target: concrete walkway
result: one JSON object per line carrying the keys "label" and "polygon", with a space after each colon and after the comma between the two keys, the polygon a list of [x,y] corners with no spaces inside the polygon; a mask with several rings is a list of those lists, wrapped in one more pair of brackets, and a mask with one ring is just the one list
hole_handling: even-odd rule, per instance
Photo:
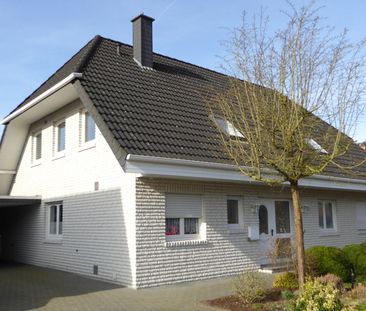
{"label": "concrete walkway", "polygon": [[26,265],[0,264],[0,311],[38,310],[73,311],[137,311],[142,310],[146,311],[195,310],[203,311],[218,310],[201,303],[202,301],[232,294],[231,278],[209,280],[155,288],[135,290],[85,278],[64,272]]}

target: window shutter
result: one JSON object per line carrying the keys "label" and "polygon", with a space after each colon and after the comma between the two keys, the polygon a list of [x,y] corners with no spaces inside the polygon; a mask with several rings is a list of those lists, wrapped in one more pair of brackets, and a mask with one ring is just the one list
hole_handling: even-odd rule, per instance
{"label": "window shutter", "polygon": [[180,194],[166,194],[166,217],[169,218],[202,218],[202,195]]}
{"label": "window shutter", "polygon": [[357,229],[362,230],[366,230],[366,203],[362,202],[358,202],[356,206],[356,213]]}

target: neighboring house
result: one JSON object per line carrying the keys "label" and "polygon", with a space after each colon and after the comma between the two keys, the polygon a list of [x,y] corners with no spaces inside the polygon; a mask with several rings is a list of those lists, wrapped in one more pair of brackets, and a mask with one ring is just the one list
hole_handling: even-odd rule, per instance
{"label": "neighboring house", "polygon": [[[2,239],[2,258],[81,274],[137,288],[232,275],[246,269],[259,268],[265,261],[274,238],[288,240],[293,234],[291,199],[287,188],[273,189],[253,181],[236,170],[222,150],[217,130],[205,108],[205,101],[212,92],[227,88],[227,76],[207,69],[154,53],[152,49],[152,19],[141,14],[133,20],[134,46],[96,36],[2,121],[6,126],[2,139],[0,153],[0,232]],[[339,246],[366,241],[366,180],[346,178],[336,171],[329,170],[325,175],[308,178],[302,181],[303,212],[306,247],[319,244]],[[241,135],[225,120],[217,119],[217,123],[231,135]],[[354,147],[352,156],[365,156],[360,148]]]}

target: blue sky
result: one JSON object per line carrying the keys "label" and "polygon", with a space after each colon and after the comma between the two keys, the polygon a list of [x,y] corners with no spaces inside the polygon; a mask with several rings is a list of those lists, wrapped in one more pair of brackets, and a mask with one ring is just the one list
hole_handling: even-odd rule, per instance
{"label": "blue sky", "polygon": [[[132,43],[131,18],[142,12],[155,18],[154,27],[154,51],[219,71],[221,62],[220,57],[224,55],[222,41],[226,39],[230,28],[240,25],[243,9],[250,15],[265,7],[271,18],[271,24],[275,29],[285,20],[280,10],[288,8],[286,2],[281,0],[209,0],[149,0],[104,0],[72,0],[54,1],[36,0],[28,1],[16,0],[12,1],[0,0],[0,36],[1,40],[0,51],[0,118],[5,116],[87,42],[97,34],[127,43]],[[328,18],[328,24],[334,26],[338,29],[349,28],[351,40],[359,40],[366,35],[366,19],[364,15],[366,8],[366,1],[356,0],[320,0],[316,2],[319,6],[324,5],[321,14]],[[355,137],[358,141],[366,140],[366,118],[364,118]],[[296,5],[305,4],[309,1],[296,0],[292,2]]]}

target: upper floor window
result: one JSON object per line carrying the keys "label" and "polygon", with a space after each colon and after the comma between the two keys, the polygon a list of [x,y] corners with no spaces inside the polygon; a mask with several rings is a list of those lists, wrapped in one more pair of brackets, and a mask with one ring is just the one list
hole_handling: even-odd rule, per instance
{"label": "upper floor window", "polygon": [[66,130],[66,126],[65,121],[63,121],[57,125],[57,152],[61,152],[65,150],[65,144]]}
{"label": "upper floor window", "polygon": [[356,219],[357,229],[361,231],[366,231],[366,203],[364,202],[357,202],[356,207]]}
{"label": "upper floor window", "polygon": [[95,123],[92,117],[89,112],[85,112],[84,119],[85,117],[84,126],[84,142],[88,142],[94,140],[95,138],[95,129],[96,131]]}
{"label": "upper floor window", "polygon": [[320,229],[325,230],[336,230],[336,220],[335,207],[335,203],[332,201],[318,201],[318,213],[319,225]]}
{"label": "upper floor window", "polygon": [[32,138],[32,157],[33,163],[39,163],[42,157],[42,132],[40,131],[36,133],[35,133]]}

